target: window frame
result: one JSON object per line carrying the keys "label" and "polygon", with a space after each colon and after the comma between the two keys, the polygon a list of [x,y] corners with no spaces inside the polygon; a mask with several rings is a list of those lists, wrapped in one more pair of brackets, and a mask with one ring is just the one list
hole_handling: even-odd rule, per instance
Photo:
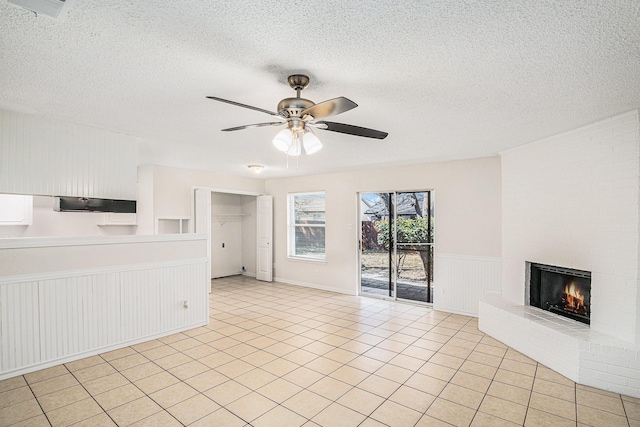
{"label": "window frame", "polygon": [[[307,192],[296,192],[287,194],[287,259],[319,262],[326,262],[326,195],[325,191],[309,191]],[[295,198],[298,196],[315,196],[321,195],[324,201],[324,220],[322,224],[310,224],[296,223],[295,218],[296,220]],[[314,255],[304,255],[296,254],[296,227],[303,227],[322,228],[324,231],[324,242],[322,254]]]}

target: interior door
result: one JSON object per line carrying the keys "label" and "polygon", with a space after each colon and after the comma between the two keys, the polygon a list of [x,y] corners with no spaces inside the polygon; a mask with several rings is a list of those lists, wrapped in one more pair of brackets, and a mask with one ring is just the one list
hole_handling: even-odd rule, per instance
{"label": "interior door", "polygon": [[207,236],[207,255],[208,263],[207,261],[208,276],[211,280],[211,190],[205,189],[196,189],[194,197],[194,232],[198,234],[203,234]]}
{"label": "interior door", "polygon": [[273,196],[257,196],[257,244],[256,267],[256,280],[271,282],[273,279],[273,250],[272,246],[273,230]]}

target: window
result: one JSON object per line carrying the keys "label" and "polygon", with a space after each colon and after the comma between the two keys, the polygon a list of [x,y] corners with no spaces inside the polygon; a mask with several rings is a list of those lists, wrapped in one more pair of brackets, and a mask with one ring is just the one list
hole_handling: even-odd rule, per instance
{"label": "window", "polygon": [[289,194],[288,201],[288,256],[321,260],[325,260],[325,196],[324,192],[315,192],[313,193],[299,193]]}

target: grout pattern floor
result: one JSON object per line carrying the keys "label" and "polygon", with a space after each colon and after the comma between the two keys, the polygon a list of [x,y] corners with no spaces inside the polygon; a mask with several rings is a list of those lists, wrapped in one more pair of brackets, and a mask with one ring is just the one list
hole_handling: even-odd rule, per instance
{"label": "grout pattern floor", "polygon": [[364,426],[573,426],[640,427],[640,400],[579,385],[478,331],[476,318],[435,311],[427,307],[333,293],[277,283],[266,283],[241,276],[214,280],[209,325],[185,332],[5,380],[0,382],[0,426],[253,426],[258,427],[279,426]]}

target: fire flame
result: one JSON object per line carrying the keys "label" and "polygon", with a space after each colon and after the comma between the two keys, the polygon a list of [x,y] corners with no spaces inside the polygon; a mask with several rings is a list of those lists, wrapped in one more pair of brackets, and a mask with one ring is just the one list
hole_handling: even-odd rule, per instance
{"label": "fire flame", "polygon": [[571,284],[565,286],[564,292],[566,295],[566,302],[567,306],[571,308],[578,309],[584,306],[584,295],[581,294],[579,289],[576,287],[574,282],[571,282]]}

